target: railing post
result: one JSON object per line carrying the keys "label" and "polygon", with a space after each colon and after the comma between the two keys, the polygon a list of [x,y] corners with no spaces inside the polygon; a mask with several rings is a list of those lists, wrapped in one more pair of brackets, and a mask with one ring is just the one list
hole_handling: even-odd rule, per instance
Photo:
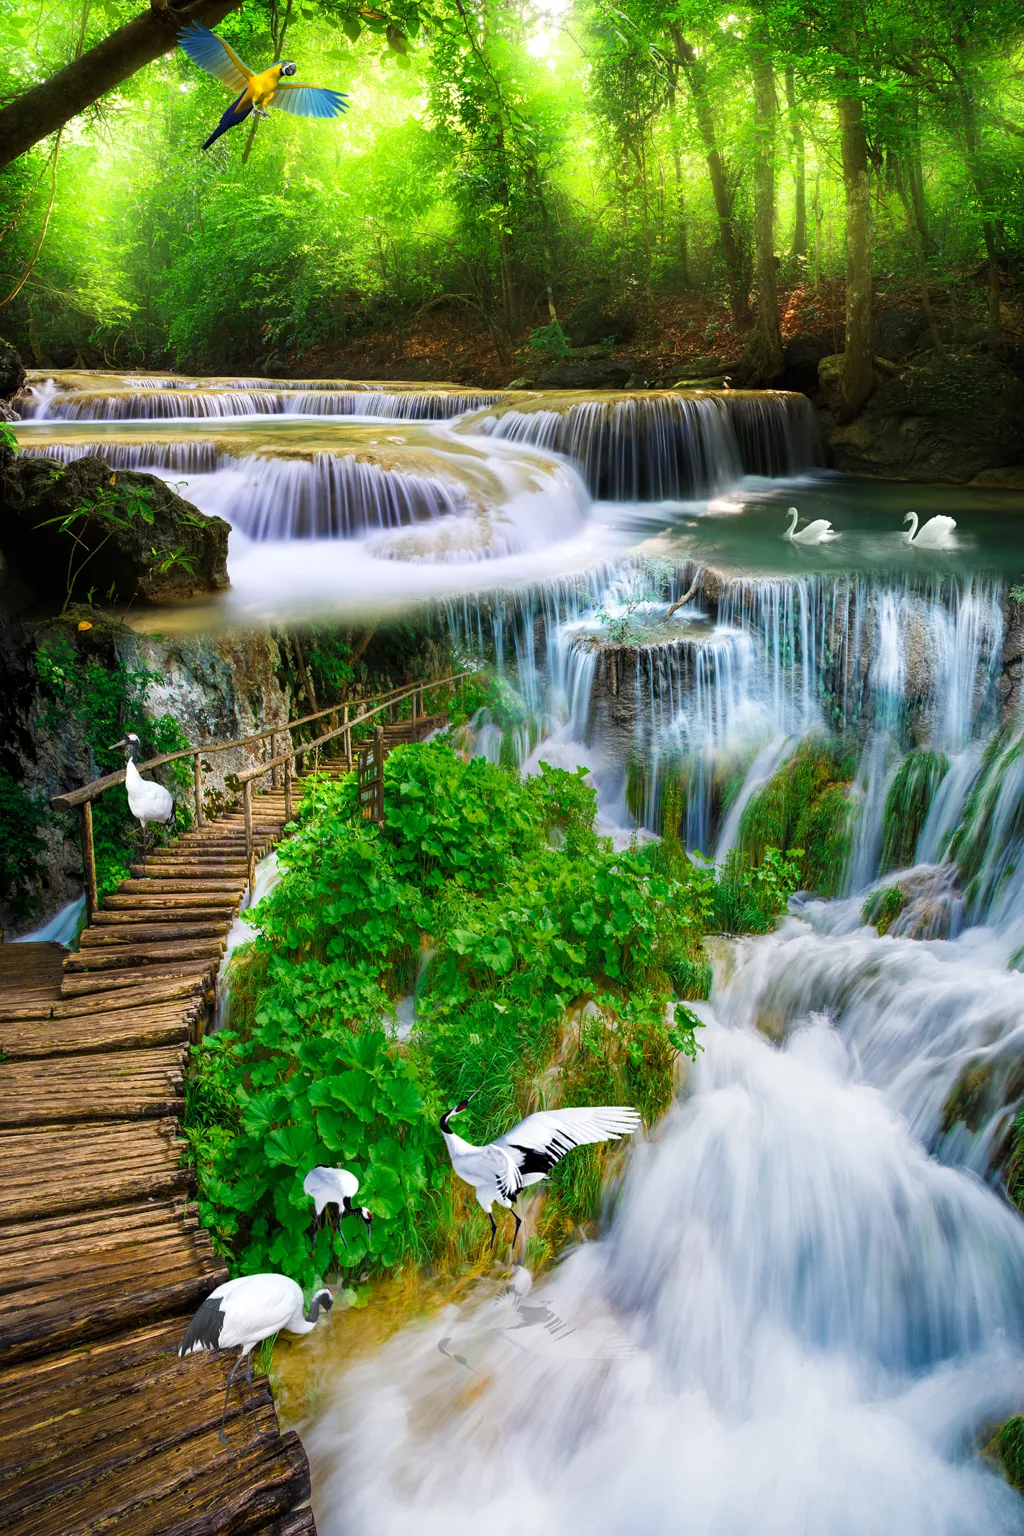
{"label": "railing post", "polygon": [[79,807],[80,840],[83,859],[84,885],[87,904],[87,918],[90,923],[93,919],[98,908],[97,885],[91,802],[86,800]]}
{"label": "railing post", "polygon": [[[276,763],[271,772],[271,789],[276,790],[279,786],[279,770]],[[276,732],[272,732],[270,739],[271,757],[272,761],[277,756],[276,749]]]}
{"label": "railing post", "polygon": [[414,743],[417,739],[417,697],[414,692],[411,698],[411,738]]}
{"label": "railing post", "polygon": [[344,706],[343,722],[346,728],[343,737],[347,771],[351,772],[353,768],[352,743],[351,738],[351,731],[348,727],[349,713],[349,707],[347,703]]}
{"label": "railing post", "polygon": [[[285,760],[284,769],[285,819],[286,823],[292,820],[292,770],[293,758],[290,754]],[[289,736],[289,750],[291,746],[290,735]]]}
{"label": "railing post", "polygon": [[194,755],[193,762],[193,768],[196,827],[203,827],[202,789],[202,777],[201,754],[198,750]]}
{"label": "railing post", "polygon": [[254,846],[252,816],[251,780],[245,779],[243,786],[243,809],[245,826],[248,882],[251,890],[254,876]]}

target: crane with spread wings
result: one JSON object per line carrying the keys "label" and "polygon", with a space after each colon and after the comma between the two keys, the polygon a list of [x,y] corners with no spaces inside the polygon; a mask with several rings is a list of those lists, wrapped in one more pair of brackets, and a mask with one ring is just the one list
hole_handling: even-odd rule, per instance
{"label": "crane with spread wings", "polygon": [[296,63],[288,61],[276,61],[260,73],[252,71],[222,38],[195,21],[179,32],[179,43],[193,62],[240,94],[224,113],[217,127],[201,148],[206,149],[231,128],[241,123],[252,113],[259,117],[267,117],[271,107],[301,116],[332,119],[347,110],[345,93],[300,82],[289,78],[297,73]]}

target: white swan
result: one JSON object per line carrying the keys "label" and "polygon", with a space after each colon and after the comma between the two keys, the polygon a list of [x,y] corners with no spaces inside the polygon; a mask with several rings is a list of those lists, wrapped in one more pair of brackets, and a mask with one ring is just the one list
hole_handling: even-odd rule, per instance
{"label": "white swan", "polygon": [[916,548],[936,549],[950,547],[952,543],[952,536],[957,526],[955,520],[945,515],[934,516],[918,530],[918,516],[913,510],[905,515],[904,522],[912,522],[912,527],[904,536],[906,543]]}
{"label": "white swan", "polygon": [[814,520],[798,533],[795,531],[799,517],[798,510],[794,507],[789,507],[787,515],[792,519],[784,537],[792,542],[807,545],[816,545],[840,536],[833,531],[830,521],[822,519]]}

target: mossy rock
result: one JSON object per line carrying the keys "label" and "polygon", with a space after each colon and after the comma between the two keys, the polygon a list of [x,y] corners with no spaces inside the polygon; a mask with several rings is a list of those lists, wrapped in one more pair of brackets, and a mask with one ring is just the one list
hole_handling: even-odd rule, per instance
{"label": "mossy rock", "polygon": [[75,552],[75,566],[82,566],[71,596],[84,602],[90,589],[114,602],[176,600],[228,587],[226,563],[229,525],[220,518],[203,515],[156,476],[111,468],[99,457],[87,456],[65,464],[45,458],[19,458],[0,485],[0,547],[39,601],[63,601],[69,561],[75,549],[70,532],[62,531],[59,522],[102,495],[143,490],[148,492],[151,521],[135,515],[117,527],[94,516],[75,524],[75,533],[92,555],[84,565]]}
{"label": "mossy rock", "polygon": [[900,764],[889,792],[885,806],[881,872],[907,867],[913,862],[916,846],[936,792],[949,769],[949,760],[944,753],[922,750],[907,755]]}
{"label": "mossy rock", "polygon": [[907,906],[907,897],[898,885],[875,890],[864,902],[861,911],[862,918],[865,923],[874,926],[880,936],[884,936]]}
{"label": "mossy rock", "polygon": [[1005,1422],[998,1433],[997,1438],[998,1451],[1008,1480],[1012,1486],[1024,1493],[1024,1415],[1016,1415]]}
{"label": "mossy rock", "polygon": [[827,738],[804,742],[791,759],[783,765],[746,807],[740,822],[739,844],[756,866],[769,848],[804,850],[803,877],[807,888],[829,898],[841,891],[852,842],[852,812],[847,793],[855,767],[845,744]]}
{"label": "mossy rock", "polygon": [[[925,353],[877,390],[857,420],[829,433],[834,466],[849,472],[920,481],[965,483],[986,470],[1024,461],[1024,383],[988,353]],[[833,358],[826,358],[820,367],[823,387]]]}

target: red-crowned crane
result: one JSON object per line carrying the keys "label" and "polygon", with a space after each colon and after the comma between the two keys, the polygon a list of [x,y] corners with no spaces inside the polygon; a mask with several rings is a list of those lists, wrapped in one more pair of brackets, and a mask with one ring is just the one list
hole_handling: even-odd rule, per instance
{"label": "red-crowned crane", "polygon": [[514,1204],[521,1190],[544,1179],[558,1161],[578,1146],[616,1139],[638,1130],[642,1118],[632,1107],[610,1106],[562,1109],[533,1113],[491,1144],[475,1147],[450,1130],[451,1117],[467,1109],[472,1095],[441,1116],[440,1126],[456,1175],[475,1189],[477,1200],[490,1219],[492,1249],[497,1231],[492,1212],[494,1202],[513,1211],[516,1223],[512,1241],[514,1246],[522,1223]]}
{"label": "red-crowned crane", "polygon": [[219,1437],[226,1444],[225,1424],[231,1384],[243,1360],[247,1365],[247,1375],[250,1397],[254,1388],[250,1352],[255,1345],[282,1330],[301,1335],[313,1331],[321,1310],[329,1313],[333,1303],[333,1294],[326,1286],[316,1291],[307,1310],[303,1307],[303,1293],[296,1282],[284,1275],[269,1273],[245,1276],[226,1282],[217,1288],[203,1301],[190,1322],[178,1352],[182,1357],[195,1351],[240,1348],[240,1353],[228,1377]]}

